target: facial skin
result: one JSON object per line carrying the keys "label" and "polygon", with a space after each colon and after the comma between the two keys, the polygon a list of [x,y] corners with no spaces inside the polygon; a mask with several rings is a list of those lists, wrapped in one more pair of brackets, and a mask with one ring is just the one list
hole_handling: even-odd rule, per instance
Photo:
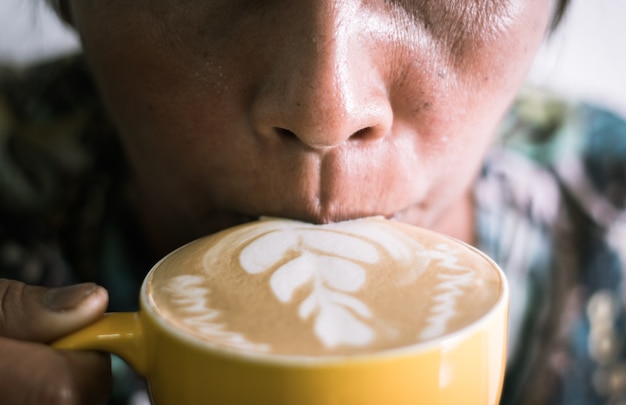
{"label": "facial skin", "polygon": [[148,234],[158,252],[167,252],[188,240],[259,215],[283,216],[314,222],[329,222],[370,215],[382,215],[445,232],[467,240],[472,236],[470,187],[502,116],[523,81],[535,53],[545,35],[554,5],[544,0],[168,0],[67,0],[70,19],[82,37],[84,48],[130,160],[134,176],[129,185]]}

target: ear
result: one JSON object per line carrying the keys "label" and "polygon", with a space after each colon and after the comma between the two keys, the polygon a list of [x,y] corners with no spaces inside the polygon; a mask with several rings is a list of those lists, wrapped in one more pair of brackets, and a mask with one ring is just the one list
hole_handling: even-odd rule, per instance
{"label": "ear", "polygon": [[71,8],[69,0],[48,0],[49,4],[59,17],[66,23],[73,26],[73,17],[71,12]]}

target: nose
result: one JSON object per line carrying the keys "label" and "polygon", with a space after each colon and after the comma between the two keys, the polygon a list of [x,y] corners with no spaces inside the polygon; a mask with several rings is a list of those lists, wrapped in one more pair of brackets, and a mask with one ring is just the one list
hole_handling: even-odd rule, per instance
{"label": "nose", "polygon": [[313,10],[303,15],[298,21],[291,17],[290,27],[296,27],[272,53],[271,67],[259,86],[253,102],[252,110],[253,122],[258,133],[266,137],[296,139],[313,149],[326,149],[335,147],[351,140],[377,140],[389,133],[393,116],[382,71],[383,63],[373,44],[368,42],[360,24],[364,19],[354,15],[358,10],[347,6],[350,2],[322,1],[304,2],[313,5]]}

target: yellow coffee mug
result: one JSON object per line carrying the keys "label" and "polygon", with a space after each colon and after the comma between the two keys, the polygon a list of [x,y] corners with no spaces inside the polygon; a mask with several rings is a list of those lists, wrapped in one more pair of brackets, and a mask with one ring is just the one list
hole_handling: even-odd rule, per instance
{"label": "yellow coffee mug", "polygon": [[[53,344],[54,348],[102,350],[117,354],[147,379],[151,398],[156,405],[204,404],[227,405],[247,404],[262,405],[415,405],[496,405],[499,400],[504,375],[509,291],[505,277],[496,264],[484,256],[485,262],[497,273],[500,285],[498,300],[487,313],[471,324],[444,336],[405,347],[366,354],[314,357],[277,355],[258,353],[239,353],[212,345],[179,329],[163,319],[153,307],[147,292],[147,280],[143,284],[140,295],[140,310],[136,313],[110,313],[94,324]],[[146,280],[160,270],[166,257],[151,270]],[[480,256],[485,255],[471,247],[465,246]]]}

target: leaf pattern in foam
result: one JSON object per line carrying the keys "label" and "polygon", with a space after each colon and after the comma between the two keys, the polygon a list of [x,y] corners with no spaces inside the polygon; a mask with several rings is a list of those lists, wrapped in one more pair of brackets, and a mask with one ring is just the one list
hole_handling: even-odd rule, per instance
{"label": "leaf pattern in foam", "polygon": [[422,246],[401,232],[390,228],[386,225],[380,225],[373,222],[366,222],[353,221],[348,228],[344,224],[340,223],[325,225],[330,229],[336,229],[343,232],[348,232],[351,234],[371,241],[372,244],[376,244],[393,257],[398,260],[411,260],[415,252],[415,245]]}
{"label": "leaf pattern in foam", "polygon": [[275,271],[270,280],[270,284],[274,293],[281,302],[289,302],[293,294],[297,289],[310,281],[315,271],[315,263],[311,254],[306,253],[288,262]]}
{"label": "leaf pattern in foam", "polygon": [[375,245],[368,241],[355,237],[355,235],[333,231],[321,230],[311,230],[303,229],[300,233],[302,245],[313,251],[318,251],[330,255],[368,263],[375,263],[380,260],[380,256]]}
{"label": "leaf pattern in foam", "polygon": [[207,298],[210,294],[210,290],[205,285],[205,277],[190,275],[180,275],[172,278],[164,289],[171,294],[172,304],[179,308],[183,316],[171,318],[180,323],[183,328],[187,326],[192,333],[196,331],[205,337],[210,339],[214,342],[231,348],[248,351],[267,352],[271,349],[270,345],[248,341],[242,334],[227,330],[225,325],[216,322],[221,315],[220,311],[211,308]]}
{"label": "leaf pattern in foam", "polygon": [[333,348],[343,344],[354,346],[363,346],[369,344],[374,340],[375,336],[373,329],[356,318],[350,311],[343,307],[338,305],[326,305],[321,308],[315,322],[315,332],[327,347]]}
{"label": "leaf pattern in foam", "polygon": [[[358,221],[323,225],[314,225],[293,221],[283,221],[276,223],[269,221],[266,227],[257,228],[250,234],[244,236],[244,242],[239,240],[240,246],[244,246],[240,252],[239,261],[243,269],[250,274],[258,274],[268,271],[273,271],[270,281],[270,287],[279,301],[286,303],[291,301],[298,289],[309,286],[306,297],[299,305],[298,314],[303,320],[314,316],[314,332],[323,344],[331,348],[340,345],[364,346],[372,342],[375,337],[374,329],[364,322],[373,316],[367,305],[359,299],[349,294],[357,292],[365,284],[367,274],[363,266],[378,263],[384,253],[400,261],[409,260],[425,248],[402,232],[371,222],[365,224]],[[424,269],[420,267],[412,266],[402,283],[414,280]]]}
{"label": "leaf pattern in foam", "polygon": [[[363,262],[373,263],[381,259],[376,246],[351,234],[303,227],[289,232],[278,230],[262,235],[251,242],[240,252],[240,264],[249,274],[257,274],[276,268],[270,279],[270,287],[277,298],[282,302],[290,302],[296,291],[306,285],[311,285],[311,291],[300,305],[298,313],[301,318],[305,319],[315,315],[314,330],[318,338],[327,346],[334,347],[340,344],[359,345],[370,343],[374,336],[374,330],[356,317],[360,316],[366,318],[371,316],[371,312],[365,303],[345,293],[357,292],[366,281],[366,272],[362,266]],[[298,255],[289,260],[288,252]],[[256,257],[266,255],[261,261]]]}
{"label": "leaf pattern in foam", "polygon": [[243,268],[250,274],[258,274],[264,272],[269,268],[276,266],[279,262],[283,260],[289,250],[293,249],[299,245],[297,237],[291,233],[276,231],[263,235],[246,246],[240,255],[239,260]]}
{"label": "leaf pattern in foam", "polygon": [[362,266],[356,263],[341,258],[319,255],[316,261],[319,274],[325,285],[340,291],[349,292],[356,292],[362,287],[366,280],[366,273]]}

